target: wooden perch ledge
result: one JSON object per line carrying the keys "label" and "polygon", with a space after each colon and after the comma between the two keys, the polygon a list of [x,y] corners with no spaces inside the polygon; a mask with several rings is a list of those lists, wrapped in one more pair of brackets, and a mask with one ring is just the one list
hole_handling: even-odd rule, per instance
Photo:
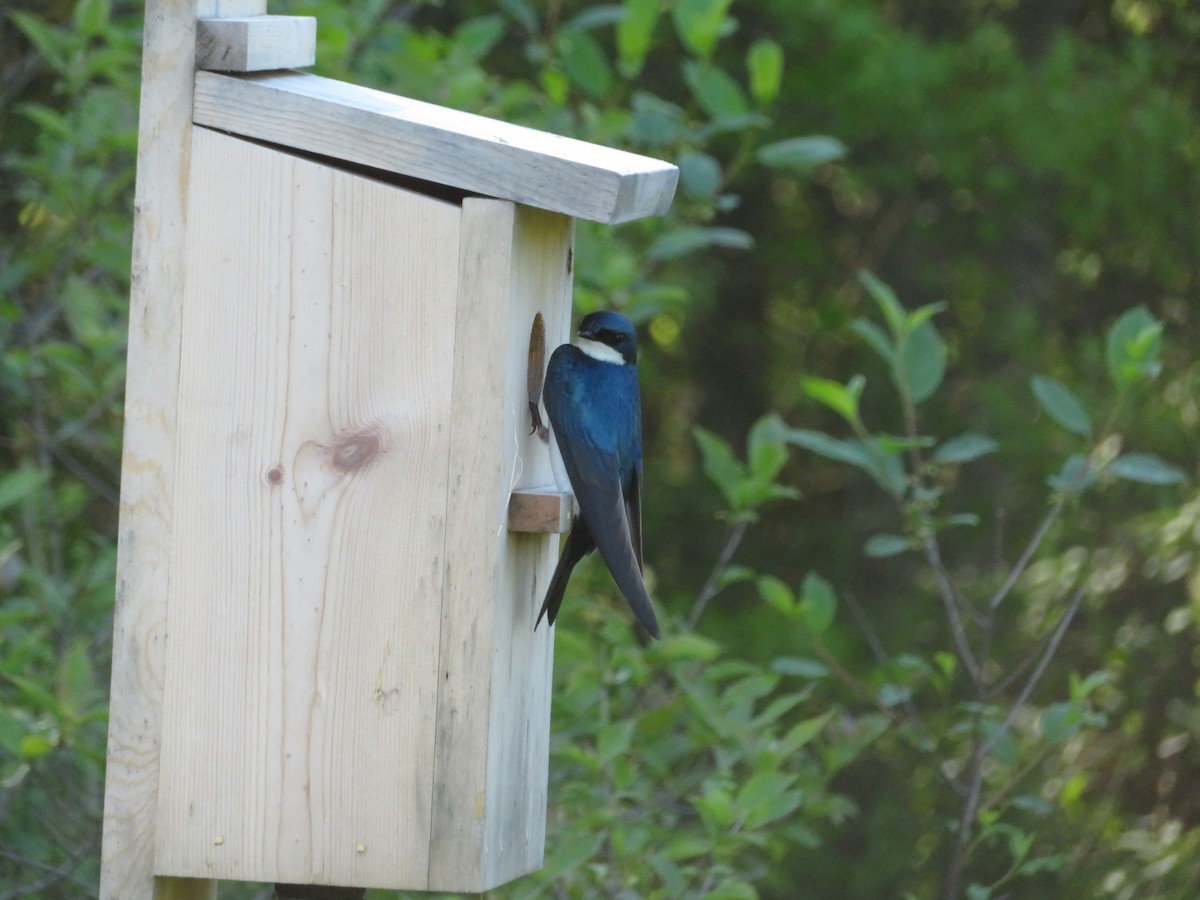
{"label": "wooden perch ledge", "polygon": [[234,76],[199,70],[195,75],[194,123],[257,140],[458,188],[465,191],[603,223],[619,223],[667,212],[678,181],[678,168],[662,161],[304,73],[282,72]]}
{"label": "wooden perch ledge", "polygon": [[570,529],[575,508],[574,497],[569,493],[560,492],[556,487],[515,489],[510,496],[508,512],[508,530],[512,532],[564,534]]}

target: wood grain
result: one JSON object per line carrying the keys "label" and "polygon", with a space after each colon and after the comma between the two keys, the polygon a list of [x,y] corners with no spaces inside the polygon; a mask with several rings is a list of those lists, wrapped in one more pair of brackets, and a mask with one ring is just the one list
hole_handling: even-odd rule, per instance
{"label": "wood grain", "polygon": [[316,41],[316,19],[310,17],[257,15],[235,18],[212,18],[199,20],[197,28],[196,66],[200,69],[231,72],[248,72],[307,67],[315,63]]}
{"label": "wood grain", "polygon": [[574,513],[574,500],[571,494],[559,491],[555,486],[512,491],[508,511],[508,530],[514,532],[563,534],[569,531]]}
{"label": "wood grain", "polygon": [[506,529],[510,491],[551,481],[547,448],[528,428],[527,377],[529,335],[535,313],[542,312],[549,341],[557,342],[569,327],[571,273],[568,265],[574,224],[565,217],[496,200],[470,198],[464,201],[454,381],[454,434],[451,445],[448,547],[443,618],[432,841],[428,881],[439,889],[478,892],[540,867],[543,858],[548,762],[549,706],[553,648],[552,630],[533,631],[534,616],[557,557],[557,537],[513,534]]}
{"label": "wood grain", "polygon": [[193,138],[192,184],[222,187],[191,192],[169,623],[173,651],[166,674],[156,865],[169,874],[365,886],[422,886],[427,876],[446,513],[460,211],[456,206],[199,128]]}
{"label": "wood grain", "polygon": [[297,149],[580,218],[613,223],[661,214],[668,209],[679,177],[677,167],[661,161],[300,72],[233,76],[201,71],[196,76],[194,114],[198,124]]}
{"label": "wood grain", "polygon": [[113,653],[100,880],[101,900],[209,900],[216,895],[214,882],[155,878],[153,860],[163,668],[166,645],[166,602],[169,580],[175,440],[175,417],[186,228],[186,189],[190,148],[196,0],[146,0],[132,257],[124,437],[113,641]]}
{"label": "wood grain", "polygon": [[194,17],[202,18],[219,17],[226,18],[256,16],[265,14],[267,10],[267,0],[193,0],[194,6]]}

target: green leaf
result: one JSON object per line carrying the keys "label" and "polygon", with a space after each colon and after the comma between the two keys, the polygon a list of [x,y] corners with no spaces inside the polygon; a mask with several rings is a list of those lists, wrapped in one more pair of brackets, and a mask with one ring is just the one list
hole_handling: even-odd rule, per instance
{"label": "green leaf", "polygon": [[790,588],[781,579],[769,575],[759,577],[756,581],[756,587],[760,596],[770,606],[786,616],[791,617],[796,611],[796,600]]}
{"label": "green leaf", "polygon": [[497,5],[523,26],[531,34],[539,32],[540,28],[537,18],[528,0],[496,0]]}
{"label": "green leaf", "polygon": [[1161,368],[1160,360],[1162,323],[1152,316],[1143,305],[1125,312],[1109,330],[1106,343],[1106,359],[1110,378],[1119,389],[1124,389],[1140,380],[1148,380],[1157,376]]}
{"label": "green leaf", "polygon": [[565,838],[557,842],[552,851],[547,857],[540,875],[552,880],[577,870],[597,854],[607,839],[606,835],[602,833],[576,831],[568,834]]}
{"label": "green leaf", "polygon": [[647,258],[656,261],[681,257],[700,250],[712,247],[722,247],[741,250],[751,248],[754,242],[752,237],[744,231],[726,227],[684,227],[667,232],[655,241],[647,251]]}
{"label": "green leaf", "polygon": [[865,381],[861,376],[856,376],[845,386],[833,380],[811,376],[802,378],[801,385],[807,395],[836,412],[849,422],[854,423],[859,420],[858,404]]}
{"label": "green leaf", "polygon": [[717,830],[723,830],[732,824],[733,818],[732,806],[733,798],[724,787],[717,785],[710,785],[702,796],[694,801],[694,806],[701,816]]}
{"label": "green leaf", "polygon": [[680,184],[685,192],[692,196],[701,197],[712,197],[721,186],[723,177],[721,166],[711,155],[692,151],[684,151],[677,161],[680,172]]}
{"label": "green leaf", "polygon": [[864,319],[855,319],[851,324],[852,330],[857,334],[883,359],[891,366],[895,365],[897,357],[895,348],[885,332],[872,322]]}
{"label": "green leaf", "polygon": [[939,446],[932,457],[932,462],[939,464],[959,464],[968,462],[995,451],[998,447],[997,442],[990,437],[979,433],[967,432],[950,439]]}
{"label": "green leaf", "polygon": [[777,414],[772,413],[761,417],[755,422],[750,431],[747,443],[747,460],[750,471],[755,477],[768,482],[773,480],[780,472],[788,457],[786,443],[789,429]]}
{"label": "green leaf", "polygon": [[652,43],[653,34],[660,12],[660,0],[625,0],[623,7],[624,14],[617,25],[616,40],[620,71],[627,78],[634,78],[641,70]]}
{"label": "green leaf", "polygon": [[858,274],[859,280],[876,302],[893,337],[895,343],[900,344],[907,336],[906,324],[907,316],[892,289],[868,270],[861,270]]}
{"label": "green leaf", "polygon": [[747,829],[754,830],[759,829],[792,813],[800,806],[803,796],[798,790],[782,790],[776,793],[765,796],[745,815],[745,825]]}
{"label": "green leaf", "polygon": [[801,586],[797,607],[801,618],[808,630],[815,635],[824,634],[832,624],[836,613],[837,597],[831,584],[815,572],[810,572],[805,577]]}
{"label": "green leaf", "polygon": [[1073,454],[1064,463],[1059,472],[1048,479],[1049,484],[1053,489],[1075,493],[1081,492],[1095,481],[1096,473],[1087,456],[1080,454]]}
{"label": "green leaf", "polygon": [[0,477],[0,510],[14,505],[41,489],[46,483],[48,479],[48,474],[45,470],[28,467],[22,467]]}
{"label": "green leaf", "polygon": [[108,24],[111,11],[111,0],[78,0],[74,12],[74,20],[77,31],[84,36],[92,37],[101,35]]}
{"label": "green leaf", "polygon": [[864,554],[869,557],[882,558],[898,555],[911,549],[911,544],[908,538],[902,536],[889,534],[877,534],[869,538],[864,546]]}
{"label": "green leaf", "polygon": [[608,96],[613,86],[613,76],[607,59],[599,44],[592,35],[580,30],[564,30],[559,32],[559,51],[565,71],[573,84],[591,98],[599,100]]}
{"label": "green leaf", "polygon": [[802,721],[796,724],[781,741],[780,751],[783,756],[790,757],[809,743],[818,736],[833,717],[833,711],[829,711]]}
{"label": "green leaf", "polygon": [[31,733],[22,737],[19,747],[20,756],[25,759],[36,759],[45,755],[53,749],[54,744],[43,735]]}
{"label": "green leaf", "polygon": [[700,105],[711,118],[716,119],[727,117],[739,118],[746,115],[750,111],[748,102],[741,88],[734,79],[721,69],[710,65],[703,65],[688,59],[683,65],[684,80],[688,84]]}
{"label": "green leaf", "polygon": [[909,395],[914,403],[920,403],[932,395],[940,384],[944,376],[946,364],[946,354],[945,347],[932,322],[924,321],[909,334],[904,344],[902,357]]}
{"label": "green leaf", "polygon": [[817,166],[843,158],[847,152],[845,146],[835,138],[821,135],[789,138],[763,145],[756,151],[756,158],[761,164],[770,168],[804,172]]}
{"label": "green leaf", "polygon": [[745,818],[751,815],[754,811],[772,798],[787,791],[795,781],[796,776],[777,772],[764,772],[752,776],[742,785],[734,802],[734,813],[739,818]]}
{"label": "green leaf", "polygon": [[626,719],[602,727],[598,733],[596,749],[598,760],[602,763],[607,763],[628,752],[632,744],[633,734],[636,722],[632,719]]}
{"label": "green leaf", "polygon": [[1121,456],[1111,462],[1107,467],[1108,472],[1123,479],[1152,485],[1167,485],[1185,482],[1188,478],[1182,470],[1151,454],[1141,453],[1128,453]]}
{"label": "green leaf", "polygon": [[715,888],[702,895],[704,900],[758,900],[759,896],[753,885],[748,882],[737,880],[731,878],[718,884]]}
{"label": "green leaf", "polygon": [[47,24],[42,19],[23,12],[12,12],[9,17],[51,67],[60,72],[66,69],[68,65],[65,50],[68,41],[63,34]]}
{"label": "green leaf", "polygon": [[760,104],[767,104],[773,101],[778,95],[782,81],[784,58],[783,50],[778,42],[763,37],[752,44],[747,55],[747,65],[751,94]]}
{"label": "green leaf", "polygon": [[732,0],[675,0],[672,10],[676,30],[681,40],[690,51],[702,59],[708,59],[712,54],[717,42],[727,29],[726,14]]}
{"label": "green leaf", "polygon": [[835,438],[825,433],[807,429],[792,429],[788,436],[789,441],[826,458],[852,465],[865,470],[870,470],[874,464],[867,449],[859,442]]}
{"label": "green leaf", "polygon": [[76,718],[83,716],[87,711],[90,699],[96,695],[96,681],[88,651],[89,642],[87,638],[80,637],[73,641],[59,660],[56,681],[57,697],[64,715]]}
{"label": "green leaf", "polygon": [[907,330],[910,334],[939,312],[943,311],[948,305],[943,302],[939,302],[925,305],[907,314],[906,320],[907,324]]}
{"label": "green leaf", "polygon": [[708,639],[692,633],[676,633],[665,638],[656,645],[658,650],[667,659],[677,661],[693,661],[710,662],[721,655],[721,649],[719,645]]}
{"label": "green leaf", "polygon": [[1085,437],[1092,436],[1092,423],[1090,417],[1082,403],[1070,390],[1056,380],[1042,376],[1034,376],[1031,380],[1031,388],[1039,404],[1056,423],[1069,431]]}
{"label": "green leaf", "polygon": [[822,678],[829,674],[829,668],[817,660],[798,657],[778,657],[771,662],[770,667],[772,671],[782,675],[799,677],[812,680]]}
{"label": "green leaf", "polygon": [[460,57],[468,62],[479,62],[502,39],[506,27],[505,20],[499,14],[469,19],[456,29],[453,35],[453,44],[456,60]]}
{"label": "green leaf", "polygon": [[734,455],[728,443],[714,434],[700,427],[695,427],[693,433],[702,455],[702,464],[706,474],[728,499],[732,498],[737,485],[745,476],[744,468]]}
{"label": "green leaf", "polygon": [[1042,735],[1051,744],[1061,744],[1078,732],[1083,723],[1083,712],[1081,708],[1069,702],[1059,702],[1046,707],[1042,712],[1040,723]]}

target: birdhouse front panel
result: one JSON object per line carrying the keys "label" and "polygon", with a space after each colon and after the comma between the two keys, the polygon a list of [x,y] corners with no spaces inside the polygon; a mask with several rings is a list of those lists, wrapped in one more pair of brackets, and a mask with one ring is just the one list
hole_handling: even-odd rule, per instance
{"label": "birdhouse front panel", "polygon": [[[539,820],[519,863],[498,866],[508,878],[541,863],[546,739],[532,756],[505,763],[522,741],[529,704],[548,711],[549,640],[532,632],[532,583],[518,611],[504,579],[544,581],[556,547],[546,536],[507,536],[502,525],[508,489],[540,478],[537,462],[522,473],[517,419],[526,373],[506,373],[508,304],[514,303],[512,203],[499,255],[476,233],[484,261],[464,267],[464,206],[198,127],[193,136],[180,378],[155,868],[159,873],[197,877],[423,888],[440,866],[477,887],[487,870],[484,814],[504,797],[497,776],[541,774]],[[500,686],[529,696],[504,698],[488,687],[494,669],[511,656],[513,617],[524,617],[518,672],[535,672]],[[500,298],[500,309],[470,317],[472,298],[459,289],[462,272]],[[497,330],[468,347],[455,340],[463,320]],[[464,473],[460,442],[474,442],[479,464]],[[473,357],[500,344],[491,378]],[[474,435],[453,422],[463,411],[479,420]],[[447,824],[433,806],[451,804],[459,824]],[[464,829],[482,843],[455,842]],[[563,276],[549,290],[561,303]]]}

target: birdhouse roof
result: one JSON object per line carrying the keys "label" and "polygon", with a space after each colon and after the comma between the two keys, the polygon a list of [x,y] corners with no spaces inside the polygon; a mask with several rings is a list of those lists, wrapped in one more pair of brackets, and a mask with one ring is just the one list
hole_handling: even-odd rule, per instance
{"label": "birdhouse roof", "polygon": [[669,207],[678,181],[678,168],[664,161],[300,72],[276,72],[237,76],[200,71],[196,75],[193,117],[196,124],[477,194],[500,198],[593,221],[617,223],[664,213]]}

